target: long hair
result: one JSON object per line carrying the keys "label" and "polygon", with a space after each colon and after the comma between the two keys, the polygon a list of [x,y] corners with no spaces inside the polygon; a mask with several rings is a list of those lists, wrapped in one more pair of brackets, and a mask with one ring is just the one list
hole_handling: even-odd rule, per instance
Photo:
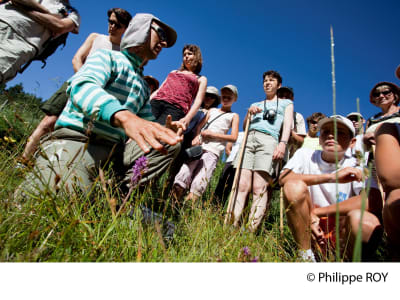
{"label": "long hair", "polygon": [[[185,50],[189,50],[194,53],[194,59],[195,69],[192,71],[196,74],[199,74],[202,68],[203,61],[201,52],[200,48],[196,45],[192,44],[188,44],[183,47],[182,54],[182,56]],[[182,70],[187,70],[187,69],[182,61],[182,63],[181,66],[179,70],[184,71]]]}

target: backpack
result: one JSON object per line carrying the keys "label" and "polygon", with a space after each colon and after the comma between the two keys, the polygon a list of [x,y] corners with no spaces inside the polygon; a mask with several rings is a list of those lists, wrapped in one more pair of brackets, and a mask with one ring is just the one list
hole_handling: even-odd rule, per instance
{"label": "backpack", "polygon": [[52,55],[57,49],[62,44],[64,49],[66,42],[69,33],[67,32],[55,38],[50,37],[43,45],[43,50],[29,61],[23,66],[21,68],[18,72],[23,74],[24,70],[32,63],[32,61],[38,60],[36,61],[41,61],[43,64],[41,68],[43,69],[46,65],[46,61],[48,57]]}

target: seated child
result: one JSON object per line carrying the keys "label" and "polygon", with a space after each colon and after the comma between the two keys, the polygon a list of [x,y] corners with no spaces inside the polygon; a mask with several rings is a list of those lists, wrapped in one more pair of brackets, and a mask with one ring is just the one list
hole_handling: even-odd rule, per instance
{"label": "seated child", "polygon": [[[200,159],[184,163],[175,178],[174,185],[174,191],[175,199],[179,201],[185,190],[190,188],[190,192],[186,199],[194,201],[203,194],[211,178],[220,156],[224,150],[226,142],[235,142],[238,136],[239,118],[238,114],[231,112],[231,106],[237,99],[237,88],[232,85],[227,85],[221,89],[221,108],[212,108],[208,111],[206,116],[197,127],[197,132],[196,137],[192,140],[192,145],[202,145],[203,151]],[[232,128],[231,133],[227,134],[230,128]]]}
{"label": "seated child", "polygon": [[[335,246],[335,228],[336,202],[339,202],[338,207],[340,218],[340,235],[339,239],[348,242],[346,253],[351,253],[358,230],[360,222],[361,211],[360,211],[362,199],[360,193],[363,187],[362,178],[362,170],[356,167],[357,163],[355,158],[349,155],[346,150],[355,144],[355,132],[352,122],[343,116],[336,115],[319,121],[318,126],[320,133],[319,139],[322,150],[313,150],[305,148],[300,148],[284,167],[280,177],[280,183],[283,187],[288,223],[299,249],[299,256],[305,260],[315,261],[315,257],[311,247],[311,237],[315,241],[314,246],[324,254]],[[362,243],[368,243],[375,230],[379,228],[380,224],[377,217],[365,210],[362,220]],[[334,118],[336,118],[337,130],[337,143],[334,138]],[[335,159],[335,151],[337,151],[339,170],[336,169]],[[338,188],[338,199],[335,193]],[[338,187],[335,186],[338,180]]]}

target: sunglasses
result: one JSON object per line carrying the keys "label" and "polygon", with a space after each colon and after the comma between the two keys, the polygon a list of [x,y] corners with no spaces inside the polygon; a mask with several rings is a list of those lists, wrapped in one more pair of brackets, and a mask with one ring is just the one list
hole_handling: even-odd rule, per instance
{"label": "sunglasses", "polygon": [[166,42],[167,40],[167,36],[165,31],[159,26],[155,24],[152,24],[151,27],[154,31],[155,30],[161,42]]}
{"label": "sunglasses", "polygon": [[311,124],[315,124],[313,125],[318,124],[318,121],[312,120],[308,122]]}
{"label": "sunglasses", "polygon": [[121,24],[110,19],[108,19],[108,23],[111,25],[113,25],[118,29],[122,28],[122,25]]}
{"label": "sunglasses", "polygon": [[386,96],[392,93],[392,91],[390,90],[385,90],[383,91],[375,91],[372,95],[375,97],[379,97],[382,93],[385,97]]}

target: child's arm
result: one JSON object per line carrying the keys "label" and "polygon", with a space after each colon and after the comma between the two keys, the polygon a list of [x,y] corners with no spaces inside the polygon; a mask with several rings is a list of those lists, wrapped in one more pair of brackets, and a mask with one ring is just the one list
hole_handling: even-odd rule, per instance
{"label": "child's arm", "polygon": [[225,153],[227,157],[230,155],[233,145],[233,144],[232,142],[228,142],[225,147]]}
{"label": "child's arm", "polygon": [[[338,206],[339,214],[341,215],[345,215],[349,212],[356,209],[360,209],[361,208],[362,200],[362,195],[360,194],[361,195],[354,196],[347,199],[341,202],[339,202]],[[318,207],[313,209],[312,213],[319,217],[324,216],[336,215],[337,204],[333,204],[325,207]],[[368,208],[368,200],[366,197],[366,211]]]}
{"label": "child's arm", "polygon": [[200,134],[201,130],[205,125],[208,122],[210,115],[211,108],[207,113],[205,117],[198,123],[195,129],[195,137],[192,141],[192,146],[199,145],[201,144],[200,139]]}
{"label": "child's arm", "polygon": [[336,183],[336,173],[338,178],[338,183],[346,183],[354,181],[361,181],[362,177],[362,170],[352,167],[347,167],[342,169],[335,173],[320,174],[314,175],[316,174],[299,174],[294,172],[289,169],[285,169],[279,177],[279,181],[280,185],[284,185],[287,181],[292,180],[300,180],[304,182],[307,186],[320,184],[327,183]]}
{"label": "child's arm", "polygon": [[208,139],[220,141],[234,142],[237,140],[239,128],[239,117],[235,112],[232,121],[232,126],[231,134],[226,134],[216,133],[208,129],[201,132],[201,136]]}

